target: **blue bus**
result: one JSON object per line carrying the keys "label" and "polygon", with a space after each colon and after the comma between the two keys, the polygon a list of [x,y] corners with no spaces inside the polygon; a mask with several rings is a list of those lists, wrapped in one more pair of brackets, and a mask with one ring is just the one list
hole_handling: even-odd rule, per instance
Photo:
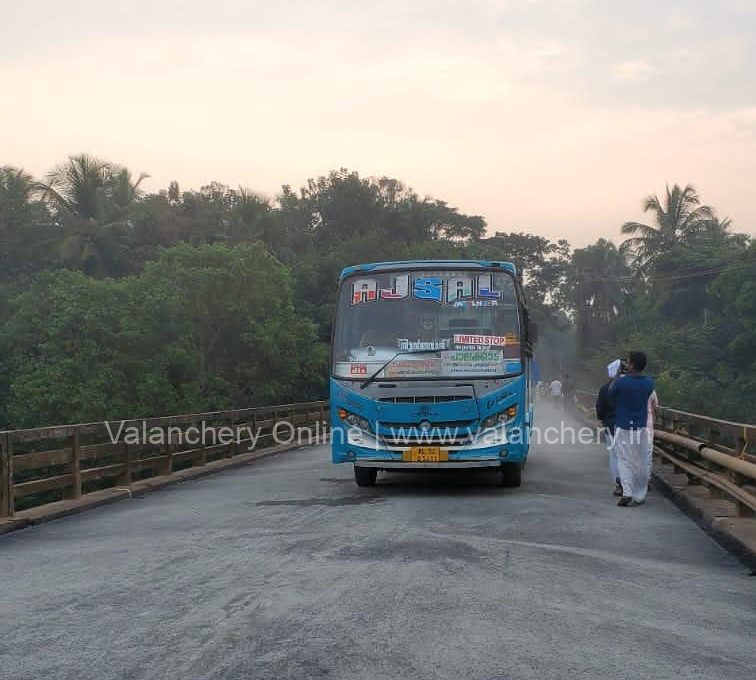
{"label": "blue bus", "polygon": [[356,483],[360,486],[374,486],[379,470],[409,470],[419,468],[493,468],[504,486],[519,487],[528,451],[530,429],[532,425],[531,362],[536,327],[529,322],[522,289],[514,264],[503,262],[457,260],[384,262],[347,267],[341,274],[332,334],[330,387],[333,463],[353,463]]}

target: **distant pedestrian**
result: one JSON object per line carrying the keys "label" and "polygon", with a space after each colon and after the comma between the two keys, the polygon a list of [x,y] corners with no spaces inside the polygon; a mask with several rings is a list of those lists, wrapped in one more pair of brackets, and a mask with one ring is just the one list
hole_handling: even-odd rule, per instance
{"label": "distant pedestrian", "polygon": [[555,377],[549,384],[549,393],[553,402],[555,406],[559,406],[562,400],[563,389],[561,381]]}
{"label": "distant pedestrian", "polygon": [[614,488],[614,496],[623,496],[619,473],[616,452],[614,447],[615,429],[615,401],[609,390],[612,383],[620,371],[621,361],[617,358],[606,367],[609,379],[599,390],[595,408],[597,417],[605,428],[605,441],[608,453],[610,474]]}
{"label": "distant pedestrian", "polygon": [[648,464],[649,436],[648,427],[649,398],[654,390],[654,380],[643,374],[647,361],[646,355],[641,352],[630,352],[628,358],[628,374],[618,376],[609,388],[609,394],[615,399],[615,439],[614,443],[617,456],[619,475],[623,494],[618,503],[621,506],[639,505],[644,502],[647,491],[649,475]]}

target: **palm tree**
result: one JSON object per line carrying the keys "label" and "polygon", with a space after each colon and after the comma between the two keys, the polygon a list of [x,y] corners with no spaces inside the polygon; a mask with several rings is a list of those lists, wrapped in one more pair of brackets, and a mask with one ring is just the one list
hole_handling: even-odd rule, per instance
{"label": "palm tree", "polygon": [[132,178],[130,171],[124,167],[115,168],[110,180],[111,190],[111,197],[114,205],[118,208],[125,209],[139,199],[141,195],[139,186],[143,180],[149,178],[149,174],[141,173],[135,182]]}
{"label": "palm tree", "polygon": [[0,170],[0,279],[7,275],[13,263],[18,261],[24,234],[24,228],[28,226],[32,181],[32,177],[20,169],[9,166],[2,166]]}
{"label": "palm tree", "polygon": [[10,166],[1,166],[0,171],[0,238],[13,236],[12,231],[23,227],[27,221],[26,216],[31,200],[34,183],[31,176],[21,169]]}
{"label": "palm tree", "polygon": [[134,183],[127,168],[84,154],[69,157],[67,162],[58,166],[46,176],[46,181],[37,185],[43,200],[48,203],[56,215],[60,233],[59,255],[64,265],[81,270],[93,276],[119,275],[127,272],[130,266],[129,257],[133,242],[133,226],[128,217],[128,209],[139,197],[139,183],[148,176],[142,173]]}
{"label": "palm tree", "polygon": [[31,175],[18,168],[3,165],[0,169],[0,279],[12,276],[21,271],[30,271],[49,262],[48,255],[53,237],[49,214],[44,204],[34,199],[35,183]]}
{"label": "palm tree", "polygon": [[743,234],[732,233],[730,230],[732,226],[732,220],[728,217],[721,219],[717,217],[712,217],[711,219],[702,223],[701,228],[691,239],[691,243],[711,245],[718,244],[734,244],[742,242]]}
{"label": "palm tree", "polygon": [[277,236],[274,231],[275,225],[270,204],[266,199],[245,188],[240,187],[238,192],[234,192],[233,205],[230,211],[229,220],[227,231],[229,240],[233,243],[261,239],[270,247]]}
{"label": "palm tree", "polygon": [[67,162],[58,166],[46,175],[46,181],[39,185],[42,198],[60,215],[65,215],[81,220],[91,219],[102,222],[105,220],[106,199],[107,189],[114,172],[113,166],[104,161],[86,154],[71,156]]}
{"label": "palm tree", "polygon": [[679,244],[684,244],[706,229],[706,225],[715,219],[711,208],[700,204],[699,196],[690,184],[682,188],[675,183],[671,190],[667,184],[664,202],[657,195],[646,197],[643,206],[644,212],[651,212],[654,216],[654,226],[632,221],[623,223],[621,230],[623,234],[633,235],[621,244],[620,248],[623,253],[633,253],[634,263],[643,272],[653,265],[660,255]]}

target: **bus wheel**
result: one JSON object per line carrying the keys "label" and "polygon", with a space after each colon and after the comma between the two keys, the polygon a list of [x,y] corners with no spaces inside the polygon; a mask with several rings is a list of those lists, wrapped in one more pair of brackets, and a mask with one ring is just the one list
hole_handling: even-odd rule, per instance
{"label": "bus wheel", "polygon": [[502,463],[500,472],[501,478],[501,485],[505,487],[517,487],[521,486],[523,465],[520,461],[516,463]]}
{"label": "bus wheel", "polygon": [[362,467],[355,465],[354,468],[354,472],[356,484],[361,487],[374,486],[377,478],[377,468]]}

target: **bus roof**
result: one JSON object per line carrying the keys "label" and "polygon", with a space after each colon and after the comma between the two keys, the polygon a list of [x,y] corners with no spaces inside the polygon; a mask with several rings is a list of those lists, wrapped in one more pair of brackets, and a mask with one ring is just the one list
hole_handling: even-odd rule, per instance
{"label": "bus roof", "polygon": [[509,262],[482,260],[407,260],[405,261],[394,261],[362,264],[350,266],[343,269],[340,276],[342,280],[346,277],[359,272],[386,271],[411,268],[444,269],[452,269],[456,267],[490,269],[501,269],[516,274],[516,266]]}

